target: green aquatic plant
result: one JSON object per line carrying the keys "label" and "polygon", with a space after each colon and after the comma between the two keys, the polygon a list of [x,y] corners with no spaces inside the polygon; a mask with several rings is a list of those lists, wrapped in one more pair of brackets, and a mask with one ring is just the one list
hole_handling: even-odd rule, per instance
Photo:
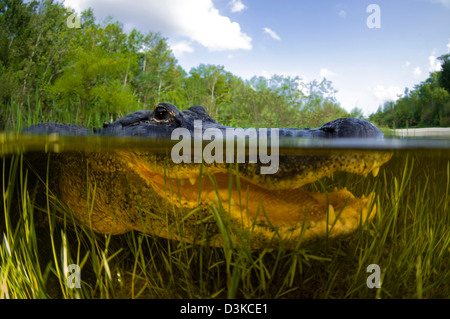
{"label": "green aquatic plant", "polygon": [[[22,155],[4,158],[2,164],[2,202],[3,214],[0,226],[2,241],[0,247],[0,298],[284,298],[446,298],[449,294],[450,271],[448,267],[450,251],[450,219],[449,212],[450,162],[447,150],[429,152],[397,150],[392,160],[383,167],[378,178],[364,178],[345,173],[340,173],[308,186],[311,190],[330,191],[343,185],[352,185],[356,196],[376,191],[377,216],[371,222],[364,225],[354,234],[344,238],[331,240],[324,238],[304,247],[287,247],[251,249],[247,242],[252,231],[240,232],[228,220],[226,206],[219,201],[210,208],[211,217],[217,224],[226,245],[219,248],[165,239],[134,231],[118,236],[100,235],[78,225],[67,208],[50,189],[48,179],[36,180]],[[367,267],[372,264],[379,265],[381,271],[380,288],[367,288]],[[67,282],[70,264],[80,265],[80,288],[70,288]],[[86,208],[90,209],[95,198],[95,189],[86,189],[90,194]],[[246,190],[239,189],[241,200],[246,201]],[[178,209],[167,204],[161,210]],[[211,178],[206,173],[199,178]],[[263,206],[257,214],[264,214]],[[182,220],[177,227],[183,229]]]}

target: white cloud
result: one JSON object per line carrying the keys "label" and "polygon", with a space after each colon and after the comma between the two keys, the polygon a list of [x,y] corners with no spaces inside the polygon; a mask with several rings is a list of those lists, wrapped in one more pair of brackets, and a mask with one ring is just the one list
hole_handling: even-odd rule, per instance
{"label": "white cloud", "polygon": [[372,89],[372,92],[376,99],[382,102],[389,101],[394,101],[398,99],[398,95],[400,95],[404,92],[397,86],[393,86],[385,87],[382,85],[377,85],[376,87]]}
{"label": "white cloud", "polygon": [[192,47],[191,42],[182,40],[183,41],[174,42],[169,40],[168,43],[173,53],[176,57],[179,57],[185,53],[190,53],[194,52],[194,48]]}
{"label": "white cloud", "polygon": [[401,66],[405,67],[409,67],[411,64],[411,62],[409,61],[405,61],[403,65]]}
{"label": "white cloud", "polygon": [[336,74],[330,70],[326,68],[321,68],[319,72],[320,77],[325,78],[329,78],[335,76]]}
{"label": "white cloud", "polygon": [[158,31],[167,37],[186,37],[190,40],[200,43],[211,51],[236,50],[240,49],[247,50],[252,50],[251,39],[247,34],[242,32],[239,24],[220,14],[211,0],[154,0],[150,1],[132,0],[125,2],[117,0],[65,0],[65,5],[74,8],[79,12],[90,7],[94,9],[95,17],[104,17],[111,15],[125,25],[130,25],[145,33],[149,31]]}
{"label": "white cloud", "polygon": [[340,17],[346,17],[347,14],[345,10],[340,10],[338,14],[339,14]]}
{"label": "white cloud", "polygon": [[449,38],[449,43],[446,45],[449,53],[450,53],[450,40]]}
{"label": "white cloud", "polygon": [[268,34],[270,36],[274,39],[277,40],[281,40],[281,38],[277,35],[275,31],[271,30],[270,28],[264,27],[264,33]]}
{"label": "white cloud", "polygon": [[262,70],[260,73],[260,77],[261,76],[267,79],[270,79],[272,75],[266,70]]}
{"label": "white cloud", "polygon": [[231,7],[231,12],[236,13],[236,12],[240,12],[246,9],[247,7],[243,4],[241,0],[231,0],[229,3],[229,4]]}
{"label": "white cloud", "polygon": [[65,7],[69,7],[72,9],[74,9],[80,16],[81,11],[85,10],[86,8],[90,6],[83,0],[64,0],[64,3],[63,3]]}
{"label": "white cloud", "polygon": [[417,77],[421,76],[422,74],[421,68],[418,66],[414,68],[413,71],[413,75]]}
{"label": "white cloud", "polygon": [[445,6],[446,7],[450,8],[450,0],[428,0],[434,3],[439,3]]}
{"label": "white cloud", "polygon": [[429,71],[431,72],[440,71],[441,69],[441,63],[436,57],[433,52],[432,55],[429,56]]}

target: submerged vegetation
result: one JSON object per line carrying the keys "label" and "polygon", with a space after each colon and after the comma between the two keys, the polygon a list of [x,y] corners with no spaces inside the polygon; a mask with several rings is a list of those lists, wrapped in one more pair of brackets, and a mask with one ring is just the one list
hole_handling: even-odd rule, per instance
{"label": "submerged vegetation", "polygon": [[[322,239],[308,246],[285,249],[282,244],[278,249],[271,248],[252,250],[244,243],[237,244],[228,234],[231,225],[227,225],[226,212],[220,205],[209,208],[228,244],[221,248],[190,244],[159,238],[133,231],[120,236],[99,235],[85,228],[76,226],[64,204],[45,187],[47,180],[39,181],[40,186],[32,186],[34,178],[22,154],[3,161],[2,177],[3,219],[0,228],[2,239],[0,251],[0,298],[7,298],[201,298],[227,297],[252,298],[294,298],[305,297],[328,298],[447,298],[450,293],[450,218],[449,212],[450,168],[447,154],[440,151],[432,153],[397,151],[392,160],[384,165],[377,179],[343,173],[311,185],[311,189],[331,191],[335,187],[354,185],[357,196],[373,190],[377,193],[377,214],[374,220],[351,236],[335,240]],[[367,267],[372,264],[380,265],[381,272],[381,288],[367,288]],[[80,288],[70,289],[66,283],[69,264],[77,264],[81,266]],[[36,190],[41,188],[41,197]]]}

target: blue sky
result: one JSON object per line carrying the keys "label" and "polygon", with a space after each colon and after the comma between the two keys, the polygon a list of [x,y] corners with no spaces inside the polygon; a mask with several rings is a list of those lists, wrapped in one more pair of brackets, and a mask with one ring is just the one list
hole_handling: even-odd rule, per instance
{"label": "blue sky", "polygon": [[[159,31],[167,38],[179,63],[187,72],[201,63],[223,65],[226,70],[244,79],[250,79],[253,75],[269,77],[274,74],[298,76],[307,82],[325,77],[333,82],[334,88],[338,90],[337,99],[348,112],[354,107],[360,107],[366,115],[375,112],[380,104],[387,100],[394,100],[404,92],[405,87],[411,88],[427,78],[430,72],[440,69],[436,58],[443,54],[450,53],[450,0],[385,0],[381,1],[315,0],[142,0],[65,0],[65,4],[79,12],[91,6],[100,22],[109,15],[123,24],[126,31],[136,28],[142,32]],[[366,12],[369,4],[376,4],[379,9],[379,28],[368,28],[367,21],[375,11]]]}

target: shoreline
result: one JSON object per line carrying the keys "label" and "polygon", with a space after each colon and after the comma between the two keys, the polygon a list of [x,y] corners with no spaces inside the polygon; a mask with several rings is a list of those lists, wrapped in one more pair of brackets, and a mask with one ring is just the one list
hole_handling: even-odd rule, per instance
{"label": "shoreline", "polygon": [[400,129],[391,129],[392,134],[396,136],[415,136],[419,137],[424,136],[450,136],[450,127],[446,127],[448,128],[432,128]]}

